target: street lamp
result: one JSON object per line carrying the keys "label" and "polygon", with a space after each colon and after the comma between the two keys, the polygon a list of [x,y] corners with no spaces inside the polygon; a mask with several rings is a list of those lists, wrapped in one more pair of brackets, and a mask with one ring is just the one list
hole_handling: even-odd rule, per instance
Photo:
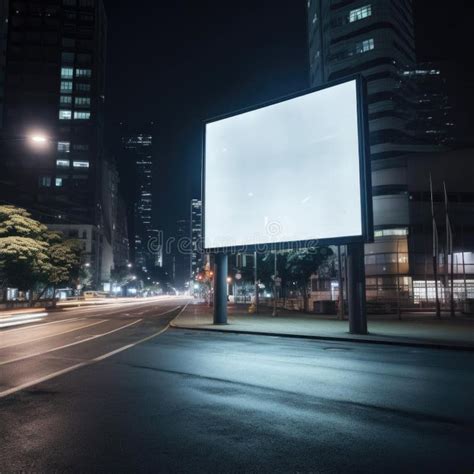
{"label": "street lamp", "polygon": [[32,148],[39,149],[44,149],[48,147],[51,141],[47,134],[44,133],[39,131],[34,131],[36,132],[32,132],[26,136],[26,138]]}
{"label": "street lamp", "polygon": [[45,135],[32,135],[31,137],[30,135],[30,140],[34,143],[39,144],[43,144],[47,143],[48,139]]}

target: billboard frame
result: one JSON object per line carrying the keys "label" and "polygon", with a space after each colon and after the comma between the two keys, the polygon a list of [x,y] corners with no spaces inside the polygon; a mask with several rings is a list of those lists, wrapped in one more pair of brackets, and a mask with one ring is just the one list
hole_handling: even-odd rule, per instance
{"label": "billboard frame", "polygon": [[[244,251],[253,252],[264,249],[273,250],[312,247],[322,245],[344,245],[352,243],[368,243],[373,242],[374,234],[372,201],[371,168],[369,136],[367,94],[367,84],[365,79],[361,74],[356,74],[333,81],[328,82],[322,86],[312,87],[284,96],[204,120],[202,133],[201,184],[202,208],[202,221],[201,226],[204,251],[210,253],[236,253]],[[205,186],[206,176],[206,128],[208,124],[274,105],[339,85],[355,81],[356,85],[357,114],[359,151],[359,176],[361,195],[361,221],[362,231],[360,235],[298,241],[266,242],[251,244],[244,244],[222,247],[214,247],[206,248],[205,243],[205,236],[206,228],[205,224],[206,206]],[[308,242],[313,242],[317,245],[307,246]]]}

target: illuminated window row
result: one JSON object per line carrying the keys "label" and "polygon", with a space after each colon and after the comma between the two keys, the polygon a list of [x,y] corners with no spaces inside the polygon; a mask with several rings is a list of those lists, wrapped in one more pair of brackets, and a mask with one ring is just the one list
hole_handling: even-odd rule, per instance
{"label": "illuminated window row", "polygon": [[86,120],[90,119],[91,114],[87,111],[74,111],[74,115],[71,110],[61,109],[59,112],[59,119],[62,120],[70,120],[74,117],[74,120]]}
{"label": "illuminated window row", "polygon": [[[73,90],[73,81],[71,80],[61,80],[60,87],[60,92],[63,94],[72,94]],[[76,92],[90,92],[91,90],[91,86],[90,84],[82,83],[76,83],[74,88]],[[63,99],[66,100],[68,99]]]}
{"label": "illuminated window row", "polygon": [[[71,149],[71,143],[69,142],[63,141],[59,141],[57,144],[57,151],[60,153],[69,153]],[[74,144],[72,147],[74,151],[78,151],[80,152],[89,150],[89,145],[87,144],[82,144],[78,143],[80,144]]]}
{"label": "illuminated window row", "polygon": [[[88,97],[76,97],[75,96],[74,101],[75,106],[86,107],[90,107],[91,103],[91,99]],[[68,95],[61,95],[60,98],[60,105],[72,105],[73,101],[73,100],[72,96]]]}
{"label": "illuminated window row", "polygon": [[372,37],[371,39],[365,40],[361,42],[356,43],[355,49],[355,53],[357,54],[366,52],[374,49],[374,40]]}
{"label": "illuminated window row", "polygon": [[371,16],[372,14],[372,6],[369,4],[356,9],[350,11],[349,14],[349,21],[350,23],[358,21]]}
{"label": "illuminated window row", "polygon": [[[89,168],[90,164],[89,165],[89,161],[81,160],[75,160],[72,162],[73,168]],[[66,159],[57,159],[56,162],[56,166],[60,168],[69,168],[71,163],[70,160]]]}
{"label": "illuminated window row", "polygon": [[[75,77],[86,78],[90,78],[92,74],[92,70],[88,68],[76,68],[75,71]],[[61,70],[61,78],[64,79],[72,79],[74,76],[74,68],[70,67],[62,67]]]}

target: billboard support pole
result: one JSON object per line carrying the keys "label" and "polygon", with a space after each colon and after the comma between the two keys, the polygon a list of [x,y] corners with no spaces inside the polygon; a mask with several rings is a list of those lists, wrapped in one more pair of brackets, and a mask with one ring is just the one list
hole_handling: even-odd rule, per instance
{"label": "billboard support pole", "polygon": [[365,270],[364,259],[364,243],[352,243],[347,245],[348,293],[349,319],[349,332],[352,334],[367,334],[366,299]]}
{"label": "billboard support pole", "polygon": [[227,292],[228,256],[224,253],[216,253],[215,258],[214,285],[214,308],[213,323],[216,325],[222,325],[227,324]]}

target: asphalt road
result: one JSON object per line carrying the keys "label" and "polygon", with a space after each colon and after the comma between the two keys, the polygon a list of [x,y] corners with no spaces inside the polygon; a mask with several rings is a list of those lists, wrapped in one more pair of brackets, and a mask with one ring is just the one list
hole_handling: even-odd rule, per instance
{"label": "asphalt road", "polygon": [[[1,332],[0,362],[49,349],[53,342],[65,344],[108,332],[142,318],[134,325],[83,343],[0,365],[1,393],[38,378],[81,363],[76,369],[0,397],[0,472],[316,472],[361,472],[472,473],[474,469],[474,353],[456,351],[417,349],[354,343],[338,343],[169,329],[153,338],[182,307],[184,300],[169,300],[125,309],[111,315],[106,308],[66,324],[85,325],[81,329],[33,341],[37,337],[49,336],[45,328],[28,328],[20,338],[20,332]],[[56,331],[66,323],[49,324]]]}

